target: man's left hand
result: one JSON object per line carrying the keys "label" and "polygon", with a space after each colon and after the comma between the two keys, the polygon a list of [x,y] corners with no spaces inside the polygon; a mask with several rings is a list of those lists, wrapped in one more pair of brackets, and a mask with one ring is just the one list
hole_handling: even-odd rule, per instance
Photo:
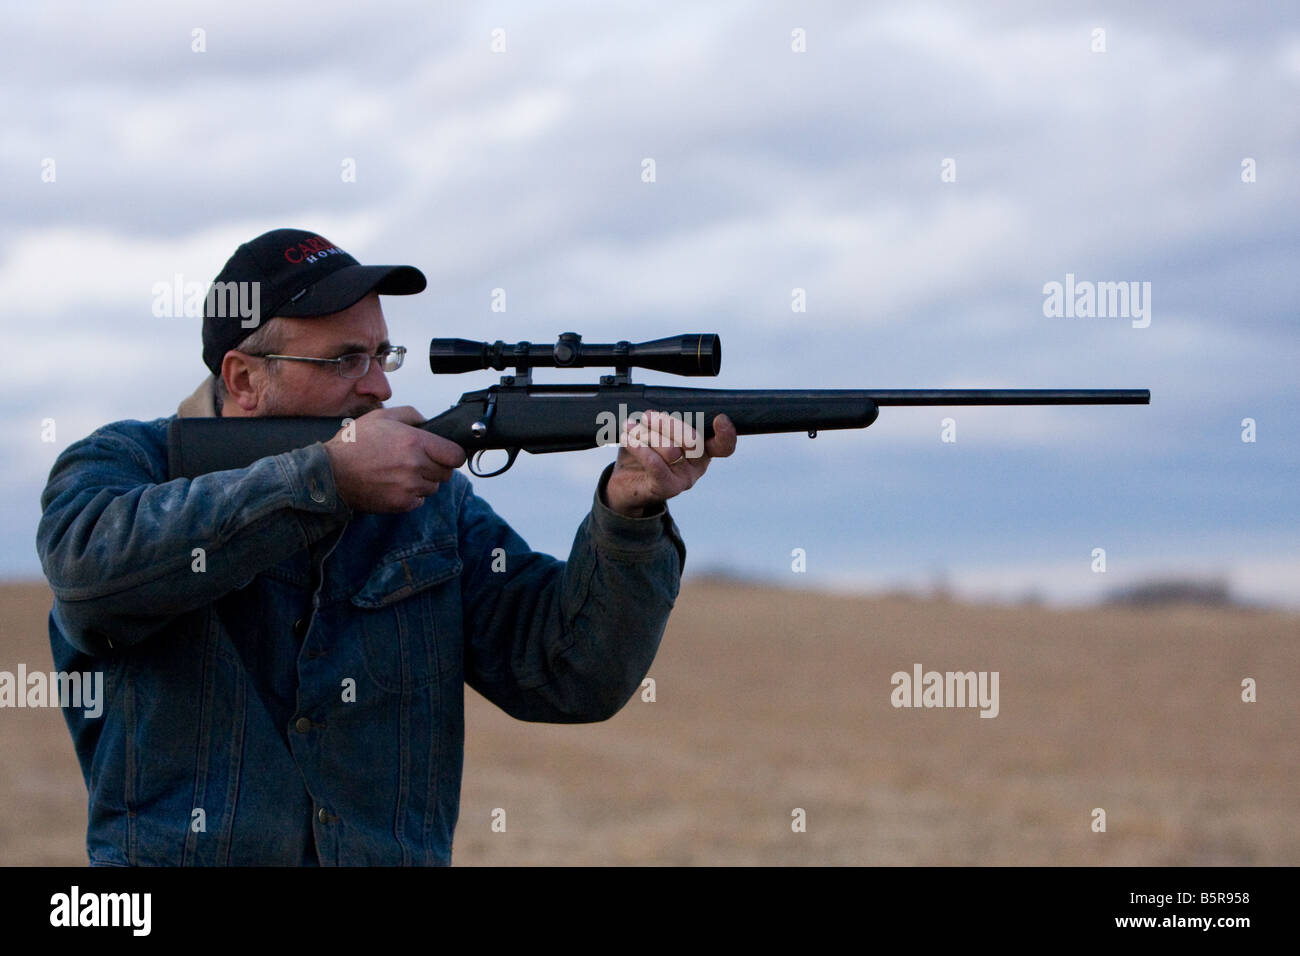
{"label": "man's left hand", "polygon": [[606,499],[611,510],[628,517],[640,518],[660,510],[665,501],[692,487],[704,473],[712,457],[727,457],[735,451],[737,439],[735,427],[724,414],[713,419],[714,437],[706,442],[686,423],[662,412],[650,411],[635,425],[630,423],[624,434],[613,472],[607,484]]}

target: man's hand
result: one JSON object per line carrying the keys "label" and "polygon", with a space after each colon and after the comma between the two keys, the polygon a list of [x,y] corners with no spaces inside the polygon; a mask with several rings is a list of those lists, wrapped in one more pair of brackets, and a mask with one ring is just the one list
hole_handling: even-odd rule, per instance
{"label": "man's hand", "polygon": [[725,414],[716,416],[713,422],[714,437],[706,442],[689,425],[664,413],[651,411],[638,423],[627,428],[606,491],[607,505],[616,512],[629,517],[642,517],[661,508],[665,501],[692,487],[704,473],[712,457],[726,457],[734,452],[737,440],[735,428]]}
{"label": "man's hand", "polygon": [[421,506],[425,498],[436,492],[440,482],[450,480],[453,470],[466,462],[464,451],[456,443],[414,427],[426,421],[412,406],[377,409],[359,417],[352,426],[354,441],[343,441],[343,430],[324,445],[329,456],[337,488],[345,503],[355,511],[374,513],[398,513],[411,511]]}

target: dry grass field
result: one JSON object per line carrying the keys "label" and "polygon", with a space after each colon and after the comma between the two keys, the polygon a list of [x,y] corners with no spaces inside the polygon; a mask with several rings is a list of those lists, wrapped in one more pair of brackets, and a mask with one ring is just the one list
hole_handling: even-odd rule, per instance
{"label": "dry grass field", "polygon": [[[655,702],[636,699],[603,724],[561,726],[520,724],[467,691],[467,758],[455,864],[913,864],[1300,865],[1300,653],[1300,617],[1278,613],[1184,606],[1149,610],[982,606],[903,597],[853,598],[699,581],[685,585],[654,668]],[[58,711],[0,710],[0,864],[84,864],[85,793],[69,739]],[[983,720],[975,709],[895,709],[889,676],[918,662],[927,670],[998,671],[1000,714]],[[45,622],[50,597],[43,585],[0,585],[0,670],[50,665]],[[1241,680],[1256,679],[1258,702],[1241,702]],[[1095,807],[1106,810],[1106,833],[1090,830]],[[793,808],[806,811],[806,832],[791,829]],[[505,810],[505,832],[491,828],[495,809]]]}

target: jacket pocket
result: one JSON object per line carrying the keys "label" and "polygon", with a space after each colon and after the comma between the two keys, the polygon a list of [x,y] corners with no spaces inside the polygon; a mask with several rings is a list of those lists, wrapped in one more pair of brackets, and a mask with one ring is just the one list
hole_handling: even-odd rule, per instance
{"label": "jacket pocket", "polygon": [[363,655],[367,674],[385,691],[399,693],[423,688],[438,678],[440,674],[459,665],[460,631],[460,578],[463,568],[453,535],[432,542],[406,547],[385,556],[350,602],[360,610]]}

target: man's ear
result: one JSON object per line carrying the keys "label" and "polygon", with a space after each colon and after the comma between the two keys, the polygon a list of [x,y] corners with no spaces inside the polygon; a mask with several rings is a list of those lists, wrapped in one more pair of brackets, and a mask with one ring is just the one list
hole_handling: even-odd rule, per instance
{"label": "man's ear", "polygon": [[223,406],[223,417],[241,417],[255,414],[262,403],[266,388],[265,360],[231,349],[224,356],[221,368],[221,374],[227,393]]}

